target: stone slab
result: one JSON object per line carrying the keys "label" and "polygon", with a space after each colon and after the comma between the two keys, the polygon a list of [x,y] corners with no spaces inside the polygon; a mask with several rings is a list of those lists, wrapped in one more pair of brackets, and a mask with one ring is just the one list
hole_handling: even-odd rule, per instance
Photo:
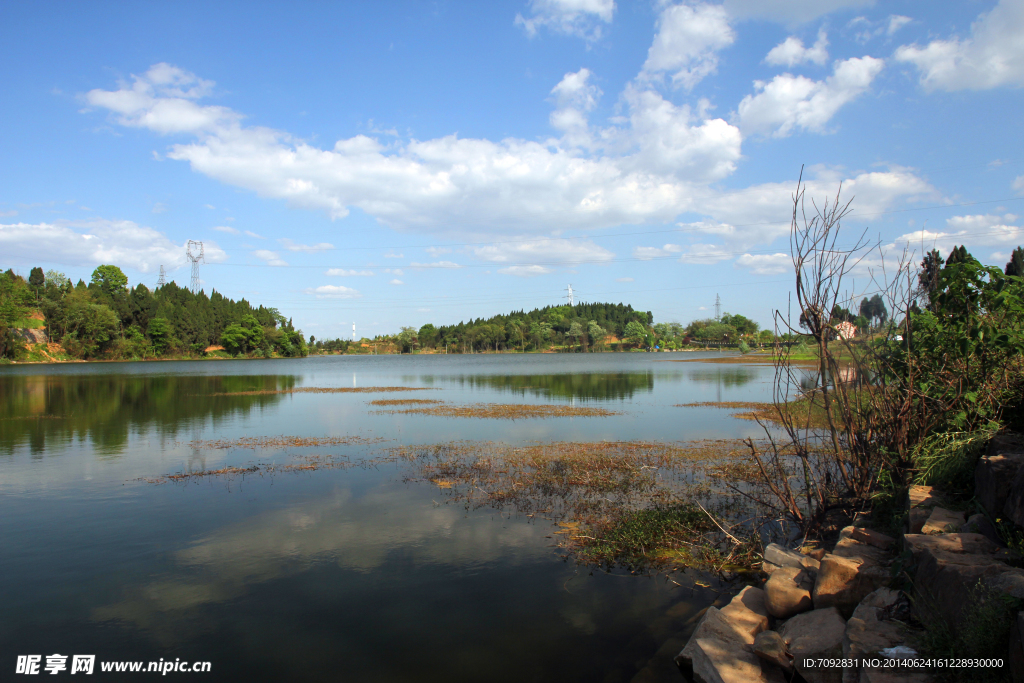
{"label": "stone slab", "polygon": [[808,683],[842,683],[842,668],[815,668],[813,660],[817,658],[840,658],[842,653],[842,643],[846,622],[835,608],[813,610],[793,617],[784,624],[779,632],[794,657],[794,667]]}
{"label": "stone slab", "polygon": [[958,629],[964,617],[964,611],[974,596],[974,589],[979,582],[988,585],[1001,575],[1009,572],[1020,573],[991,555],[947,552],[942,550],[925,549],[921,554],[914,580],[915,593],[914,610],[919,620],[925,622],[940,617],[951,629]]}
{"label": "stone slab", "polygon": [[895,539],[876,531],[869,529],[855,527],[850,533],[850,538],[859,542],[866,543],[884,551],[891,549],[895,542]]}
{"label": "stone slab", "polygon": [[878,547],[861,541],[853,537],[856,530],[852,525],[841,530],[839,538],[831,554],[843,557],[854,557],[861,558],[865,563],[886,566],[892,562],[892,555]]}
{"label": "stone slab", "polygon": [[765,605],[769,614],[780,619],[786,619],[796,614],[810,610],[813,606],[811,594],[812,584],[807,570],[790,567],[779,567],[771,575],[765,585]]}
{"label": "stone slab", "polygon": [[998,449],[993,454],[992,445],[996,440],[990,441],[990,453],[979,458],[975,471],[975,494],[982,506],[994,517],[1001,516],[1012,486],[1018,473],[1024,465],[1024,446],[1014,452]]}
{"label": "stone slab", "polygon": [[922,553],[926,550],[937,550],[946,552],[966,554],[984,554],[991,555],[999,551],[999,547],[984,535],[973,533],[948,533],[936,535],[916,534],[907,534],[903,535],[904,548],[910,550],[916,562],[920,561]]}
{"label": "stone slab", "polygon": [[927,521],[922,528],[921,533],[926,534],[933,534],[954,533],[959,532],[960,528],[966,523],[964,513],[952,511],[939,507],[934,507]]}
{"label": "stone slab", "polygon": [[820,608],[836,607],[844,617],[849,617],[861,601],[868,595],[889,583],[891,579],[888,569],[875,564],[868,563],[859,558],[833,555],[826,555],[821,564],[821,569],[817,575],[812,593],[812,600],[815,607]]}
{"label": "stone slab", "polygon": [[722,641],[714,638],[701,638],[694,642],[694,654],[691,680],[700,683],[775,683],[785,680],[777,669],[764,669],[759,658],[751,652],[736,644]]}
{"label": "stone slab", "polygon": [[940,491],[935,486],[928,486],[916,485],[909,488],[908,492],[908,496],[906,508],[909,510],[922,507],[927,508],[933,507],[944,504],[944,500]]}

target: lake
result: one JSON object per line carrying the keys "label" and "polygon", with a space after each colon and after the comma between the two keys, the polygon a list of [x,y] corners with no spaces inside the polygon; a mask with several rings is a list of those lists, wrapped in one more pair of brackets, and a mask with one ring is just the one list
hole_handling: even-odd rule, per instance
{"label": "lake", "polygon": [[[387,447],[464,440],[526,445],[554,441],[731,439],[762,434],[756,423],[734,418],[725,409],[675,407],[690,402],[771,400],[772,366],[663,361],[720,356],[712,354],[632,354],[336,356],[278,360],[74,364],[0,367],[0,602],[4,680],[20,655],[95,654],[97,662],[114,661],[210,661],[211,673],[169,676],[222,681],[681,681],[671,662],[699,611],[718,598],[719,583],[704,576],[700,585],[579,567],[556,547],[552,520],[454,504],[427,482],[411,481],[400,463],[262,472],[249,476],[211,476],[153,483],[168,474],[300,462],[303,456],[328,455],[356,464]],[[383,411],[369,401],[412,397],[460,404],[552,404],[606,408],[617,415],[509,420],[457,418]],[[300,393],[295,388],[422,387],[408,392]],[[286,437],[265,448],[223,447],[246,437]],[[354,442],[309,447],[295,438],[360,437]]]}

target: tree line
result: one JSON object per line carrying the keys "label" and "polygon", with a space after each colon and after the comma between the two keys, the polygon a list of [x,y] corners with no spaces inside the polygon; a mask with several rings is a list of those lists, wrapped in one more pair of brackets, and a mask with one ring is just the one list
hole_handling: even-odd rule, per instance
{"label": "tree line", "polygon": [[102,265],[94,270],[88,285],[81,279],[75,285],[61,272],[32,267],[28,279],[9,270],[0,274],[0,358],[18,359],[30,351],[18,329],[44,326],[51,342],[59,343],[68,357],[84,359],[131,359],[202,356],[210,346],[222,346],[230,355],[269,356],[306,356],[307,345],[301,332],[275,308],[253,307],[245,298],[235,301],[215,291],[194,293],[171,282],[153,290],[140,283],[130,289],[127,276],[116,265]]}

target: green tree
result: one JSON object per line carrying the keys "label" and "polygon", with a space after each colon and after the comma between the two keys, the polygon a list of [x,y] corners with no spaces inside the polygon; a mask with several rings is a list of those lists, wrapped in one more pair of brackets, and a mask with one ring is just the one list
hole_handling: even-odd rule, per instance
{"label": "green tree", "polygon": [[31,269],[28,283],[38,300],[46,280],[43,270],[39,267],[35,267]]}
{"label": "green tree", "polygon": [[248,353],[250,337],[248,329],[239,324],[235,323],[225,328],[220,338],[220,342],[227,352],[233,355]]}
{"label": "green tree", "polygon": [[607,333],[596,321],[592,320],[588,324],[587,333],[593,346],[601,343],[607,335]]}
{"label": "green tree", "polygon": [[1019,246],[1012,252],[1010,260],[1006,265],[1005,270],[1005,274],[1008,276],[1013,276],[1024,277],[1024,248]]}
{"label": "green tree", "polygon": [[147,334],[151,341],[156,352],[162,354],[167,348],[170,342],[172,333],[172,328],[168,320],[164,318],[153,318],[148,322]]}
{"label": "green tree", "polygon": [[635,344],[641,344],[645,339],[647,335],[647,331],[644,325],[637,321],[631,321],[625,326],[624,335],[625,341]]}
{"label": "green tree", "polygon": [[94,270],[92,274],[91,284],[95,285],[108,295],[126,290],[128,281],[127,277],[119,267],[112,265],[101,265]]}

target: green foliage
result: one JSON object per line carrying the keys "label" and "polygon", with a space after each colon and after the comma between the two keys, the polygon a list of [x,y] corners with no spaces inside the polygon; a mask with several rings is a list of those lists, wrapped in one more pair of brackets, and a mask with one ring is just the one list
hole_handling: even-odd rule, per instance
{"label": "green foliage", "polygon": [[721,324],[734,328],[737,333],[741,335],[755,334],[759,328],[759,324],[741,315],[731,315],[725,312],[720,319]]}
{"label": "green foliage", "polygon": [[647,334],[647,330],[640,322],[632,321],[626,325],[623,338],[627,342],[635,344],[639,344],[645,341]]}
{"label": "green foliage", "polygon": [[108,294],[125,290],[128,282],[128,278],[119,267],[112,265],[101,265],[95,269],[92,275],[91,284],[95,285]]}
{"label": "green foliage", "polygon": [[658,556],[687,547],[691,539],[712,528],[709,519],[696,505],[684,503],[671,505],[661,505],[631,513],[618,520],[609,527],[595,530],[596,539],[582,548],[580,554],[583,560],[610,567],[618,565],[632,570],[644,569],[657,562]]}
{"label": "green foliage", "polygon": [[738,348],[741,354],[746,354],[750,352],[750,347],[746,342],[741,340],[738,345]]}
{"label": "green foliage", "polygon": [[172,328],[169,321],[164,318],[151,318],[147,327],[147,333],[155,350],[159,353],[163,353],[168,346],[171,340]]}
{"label": "green foliage", "polygon": [[245,353],[250,349],[250,342],[249,331],[240,324],[235,323],[228,326],[221,335],[220,342],[227,352],[233,355],[237,355]]}
{"label": "green foliage", "polygon": [[927,436],[916,444],[912,451],[912,459],[917,472],[915,483],[938,486],[949,491],[969,489],[974,486],[974,472],[978,457],[983,449],[999,428],[999,423],[992,422],[973,432],[940,432]]}

